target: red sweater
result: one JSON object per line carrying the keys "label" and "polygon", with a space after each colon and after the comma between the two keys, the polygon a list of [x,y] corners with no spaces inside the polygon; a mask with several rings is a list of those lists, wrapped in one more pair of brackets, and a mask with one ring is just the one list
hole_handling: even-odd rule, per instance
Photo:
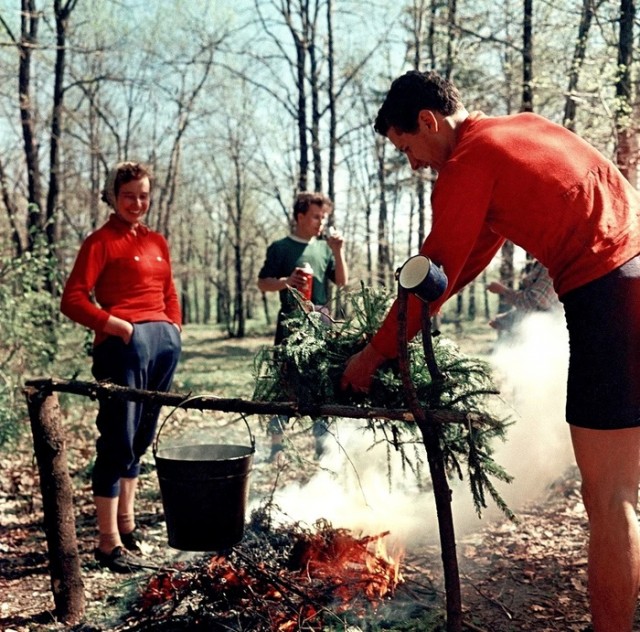
{"label": "red sweater", "polygon": [[[506,239],[520,246],[547,267],[559,296],[604,275],[640,253],[640,196],[613,164],[589,144],[570,131],[537,115],[526,113],[502,117],[487,117],[480,113],[473,113],[460,125],[455,150],[439,173],[432,194],[433,226],[420,252],[443,266],[449,283],[445,296],[430,306],[435,313],[444,301],[474,279],[490,262]],[[375,349],[386,357],[397,355],[397,308],[395,304],[372,342]],[[408,334],[411,339],[420,330],[421,308],[419,300],[410,295],[408,311]]]}
{"label": "red sweater", "polygon": [[[61,298],[61,312],[71,319],[96,332],[95,345],[106,338],[103,328],[111,314],[132,323],[148,321],[165,321],[181,325],[181,312],[172,276],[169,248],[164,237],[142,225],[138,226],[135,234],[130,230],[130,226],[113,213],[106,224],[87,237],[81,247]],[[92,291],[95,295],[96,303],[91,298]]]}

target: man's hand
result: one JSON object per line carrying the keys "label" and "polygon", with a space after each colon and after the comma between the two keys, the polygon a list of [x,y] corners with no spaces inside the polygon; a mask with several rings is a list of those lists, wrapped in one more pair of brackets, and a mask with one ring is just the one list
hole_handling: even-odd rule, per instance
{"label": "man's hand", "polygon": [[301,292],[305,289],[307,282],[308,278],[304,269],[300,267],[295,267],[290,276],[286,280],[286,285],[289,287],[294,288]]}
{"label": "man's hand", "polygon": [[386,359],[386,358],[376,351],[370,343],[363,350],[355,354],[348,359],[342,376],[340,385],[343,390],[350,388],[356,392],[368,392],[371,384],[372,377],[376,370]]}
{"label": "man's hand", "polygon": [[344,239],[343,235],[331,227],[327,236],[326,237],[326,242],[329,247],[334,255],[335,257],[342,250],[344,243]]}

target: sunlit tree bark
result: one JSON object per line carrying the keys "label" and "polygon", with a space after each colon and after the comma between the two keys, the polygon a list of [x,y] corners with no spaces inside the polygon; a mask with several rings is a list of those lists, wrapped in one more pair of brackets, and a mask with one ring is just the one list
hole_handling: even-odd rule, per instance
{"label": "sunlit tree bark", "polygon": [[576,93],[578,86],[581,71],[585,58],[588,38],[592,22],[598,8],[603,0],[583,0],[583,2],[577,37],[575,44],[573,56],[570,68],[568,82],[563,121],[564,126],[575,132],[575,121],[577,108]]}
{"label": "sunlit tree bark", "polygon": [[57,240],[57,217],[56,213],[60,188],[60,148],[63,130],[64,84],[68,21],[72,12],[77,4],[77,0],[54,0],[54,7],[56,31],[56,47],[53,94],[53,101],[49,158],[49,183],[46,206],[46,223],[45,230],[49,247],[54,250]]}
{"label": "sunlit tree bark", "polygon": [[36,118],[33,98],[31,92],[31,64],[33,51],[38,44],[38,30],[40,15],[36,8],[35,0],[21,0],[21,33],[18,47],[20,59],[19,64],[19,92],[20,114],[26,166],[27,170],[29,209],[27,223],[29,250],[33,249],[38,235],[43,229],[44,221],[42,210],[42,187],[36,130]]}
{"label": "sunlit tree bark", "polygon": [[617,143],[616,161],[621,171],[633,185],[637,186],[638,149],[637,130],[632,115],[634,110],[632,89],[631,72],[633,60],[633,34],[635,14],[635,0],[621,0],[620,9],[620,24],[618,54],[618,74],[616,84],[616,121]]}
{"label": "sunlit tree bark", "polygon": [[521,110],[524,112],[532,112],[534,108],[533,102],[534,98],[533,83],[533,0],[524,0],[523,31],[523,47],[522,51],[523,71],[523,79],[522,102]]}

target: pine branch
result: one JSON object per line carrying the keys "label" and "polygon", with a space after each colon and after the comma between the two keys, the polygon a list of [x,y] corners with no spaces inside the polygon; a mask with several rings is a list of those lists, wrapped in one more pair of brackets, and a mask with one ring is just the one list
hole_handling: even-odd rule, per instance
{"label": "pine branch", "polygon": [[[405,391],[396,360],[387,362],[375,374],[369,395],[341,391],[340,381],[347,359],[362,348],[378,329],[389,307],[391,298],[389,293],[362,286],[360,291],[348,294],[352,317],[347,321],[337,321],[328,326],[320,314],[308,311],[300,301],[298,310],[287,319],[286,326],[290,333],[282,344],[262,350],[255,362],[256,380],[254,399],[269,401],[296,401],[303,407],[331,403],[338,405],[383,409],[409,409]],[[485,509],[487,495],[509,516],[513,516],[489,480],[489,476],[506,482],[511,478],[492,459],[492,441],[503,438],[508,421],[494,417],[491,401],[498,394],[487,362],[463,355],[455,343],[440,336],[429,347],[431,358],[427,359],[419,337],[409,344],[410,373],[420,405],[434,416],[436,412],[472,414],[466,424],[439,424],[438,431],[442,439],[444,460],[449,476],[468,477],[476,510]],[[388,422],[370,419],[369,428],[374,434],[382,428],[384,439],[392,448],[401,452],[403,465],[412,462],[404,448],[419,441],[416,424],[400,422],[391,426],[391,437],[387,431]],[[432,378],[427,362],[438,366],[436,380]]]}

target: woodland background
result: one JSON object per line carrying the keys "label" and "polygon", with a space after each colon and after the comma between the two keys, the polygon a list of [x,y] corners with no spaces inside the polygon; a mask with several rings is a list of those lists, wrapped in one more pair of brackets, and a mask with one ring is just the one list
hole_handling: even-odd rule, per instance
{"label": "woodland background", "polygon": [[[71,377],[88,363],[85,353],[64,357],[58,351],[61,337],[77,336],[80,350],[91,338],[58,314],[59,293],[83,237],[105,221],[110,211],[99,199],[106,171],[122,159],[149,161],[158,177],[149,224],[168,236],[186,323],[219,326],[231,338],[243,338],[257,323],[271,327],[277,298],[261,296],[254,283],[268,243],[288,231],[292,197],[297,190],[322,189],[335,200],[334,224],[344,233],[353,284],[391,284],[396,266],[416,251],[429,228],[432,172],[411,173],[404,159],[372,131],[372,121],[391,80],[410,68],[433,68],[455,80],[469,109],[498,115],[531,109],[577,132],[617,162],[635,186],[637,182],[638,69],[634,53],[638,37],[634,0],[367,0],[102,0],[0,0],[0,444],[10,440],[24,411],[20,389],[25,376],[54,374]],[[471,286],[446,309],[459,322],[490,306],[480,284]],[[518,253],[507,243],[492,273],[513,284]]]}

